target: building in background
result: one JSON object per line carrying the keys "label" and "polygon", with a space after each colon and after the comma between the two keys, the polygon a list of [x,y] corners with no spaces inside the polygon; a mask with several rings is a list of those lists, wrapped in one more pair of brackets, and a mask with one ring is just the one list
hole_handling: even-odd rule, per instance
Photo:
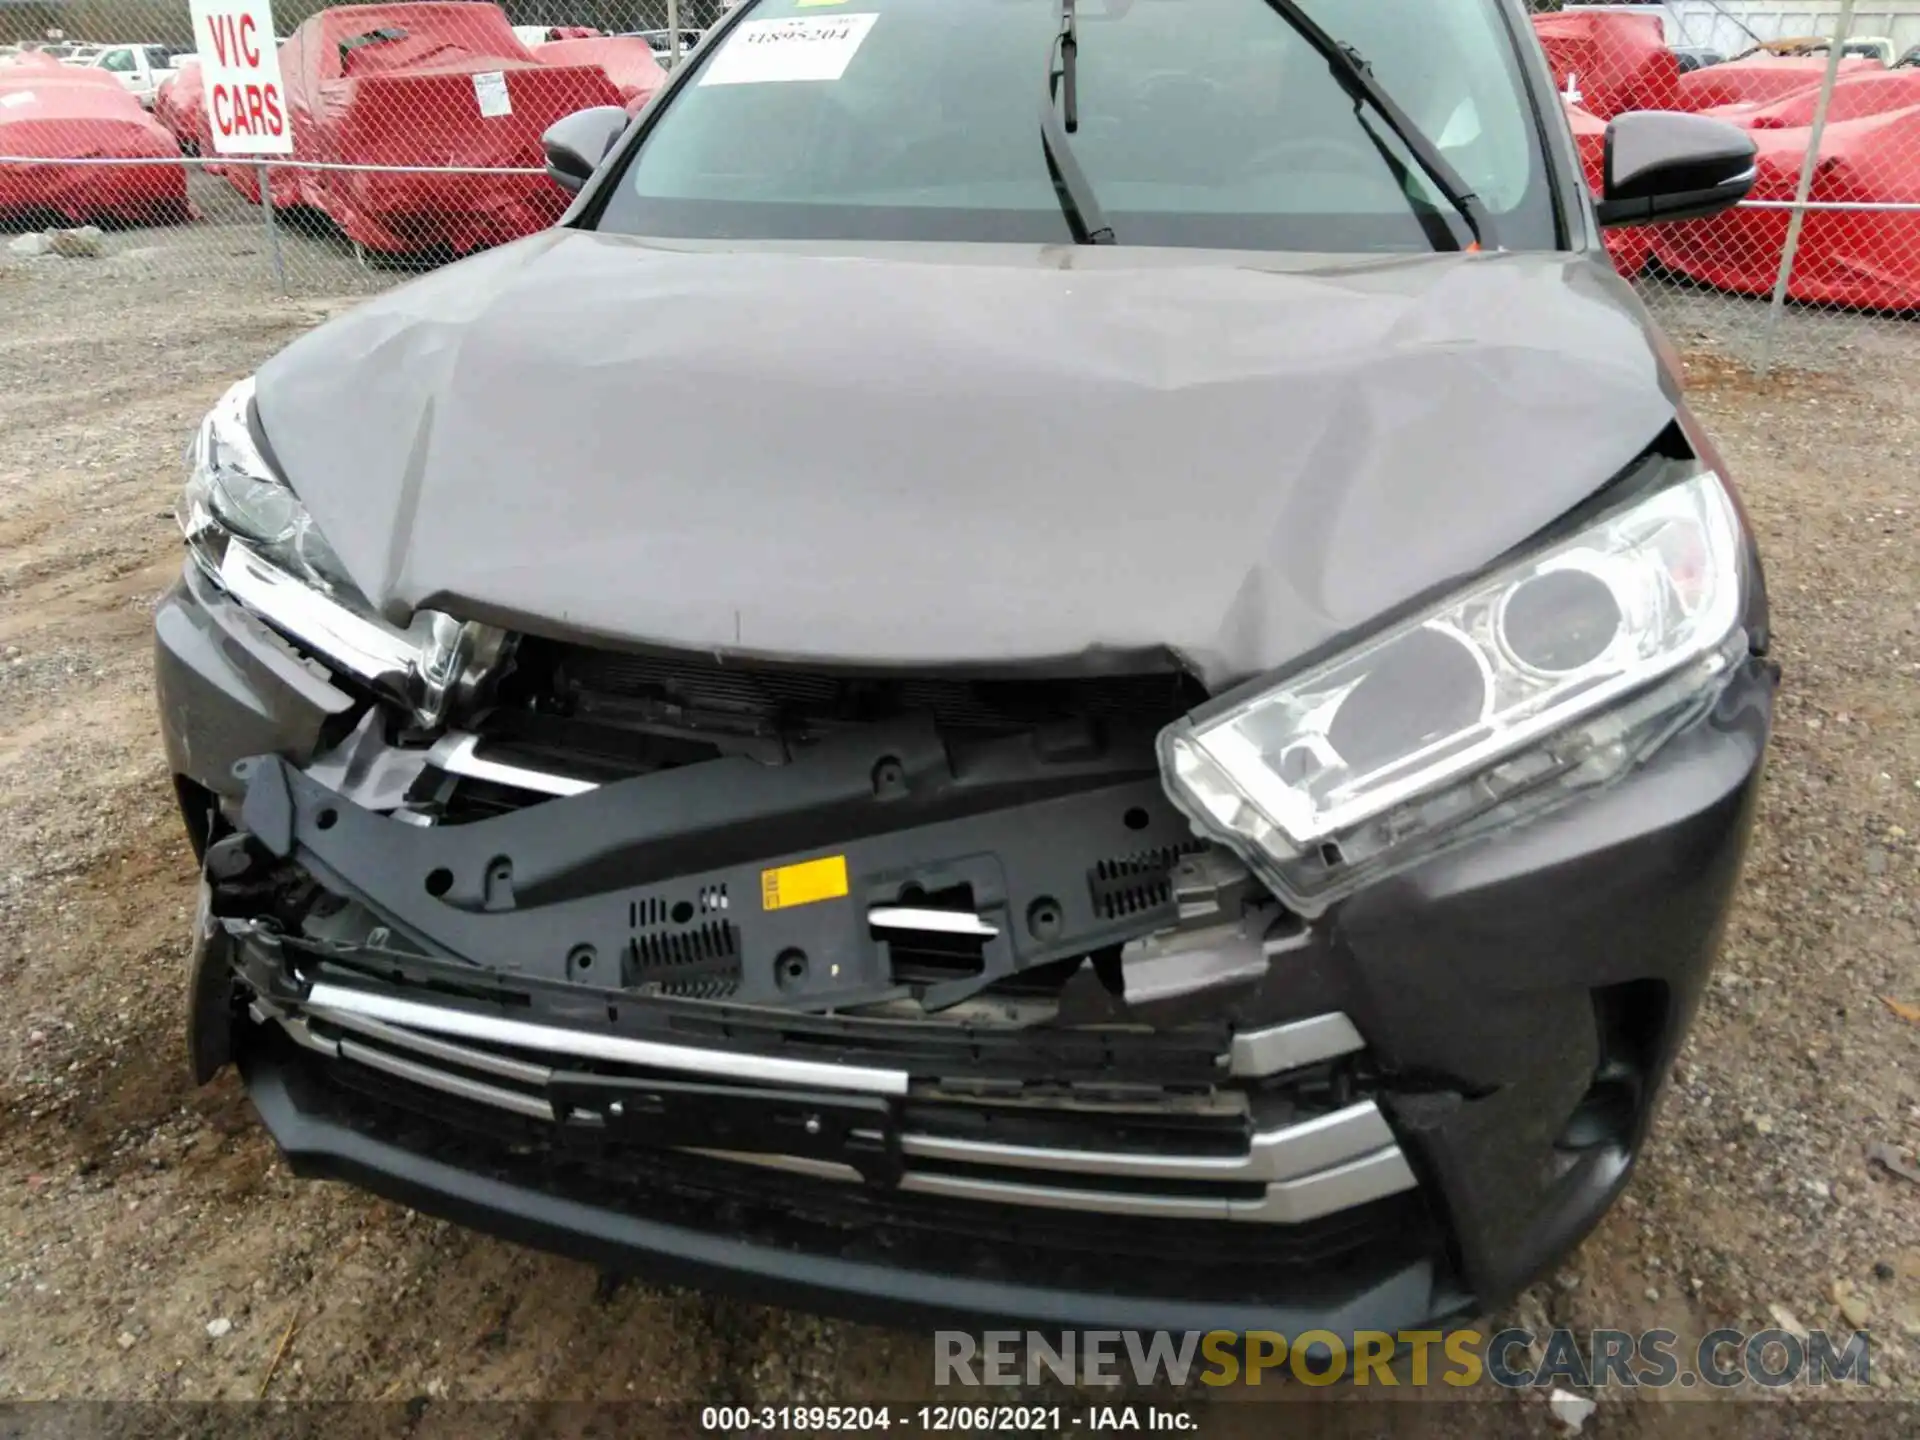
{"label": "building in background", "polygon": [[66,7],[60,0],[0,0],[0,44],[17,44],[21,42],[42,42],[52,38],[48,32],[64,35],[65,27],[63,17]]}

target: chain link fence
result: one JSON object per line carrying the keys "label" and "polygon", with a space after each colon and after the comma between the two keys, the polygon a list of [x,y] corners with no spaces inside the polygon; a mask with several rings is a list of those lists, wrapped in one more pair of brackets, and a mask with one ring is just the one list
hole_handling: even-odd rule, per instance
{"label": "chain link fence", "polygon": [[1607,248],[1669,329],[1686,341],[1710,344],[1763,371],[1773,363],[1812,368],[1841,367],[1856,349],[1903,348],[1920,361],[1920,4],[1776,3],[1768,0],[1671,0],[1651,5],[1535,3],[1534,23],[1579,142],[1590,186],[1600,184],[1606,122],[1629,109],[1674,109],[1710,115],[1746,129],[1758,147],[1757,181],[1746,203],[1710,219],[1611,232]]}
{"label": "chain link fence", "polygon": [[[337,294],[380,288],[421,269],[531,233],[556,221],[569,197],[545,176],[540,136],[553,121],[580,109],[608,104],[638,111],[727,7],[729,0],[529,0],[325,5],[319,0],[282,0],[273,7],[284,117],[270,100],[205,84],[187,0],[0,0],[0,241],[0,263],[39,265],[42,251],[96,259],[123,277],[151,276],[158,283],[269,284],[294,293]],[[219,153],[214,128],[243,136],[279,122],[292,130],[291,155],[244,158]]]}
{"label": "chain link fence", "polygon": [[[0,0],[0,242],[0,265],[31,270],[40,248],[86,255],[129,280],[264,284],[311,295],[363,291],[550,224],[567,197],[544,177],[539,135],[557,117],[594,104],[639,109],[731,0],[510,0],[506,3],[349,4],[285,0],[273,10],[293,154],[259,161],[217,155],[211,127],[261,125],[273,117],[207,103],[186,0]],[[1629,5],[1533,0],[1533,17],[1594,186],[1600,181],[1606,123],[1627,109],[1680,109],[1721,117],[1750,131],[1759,149],[1758,183],[1745,205],[1713,219],[1611,233],[1609,252],[1683,343],[1716,345],[1747,365],[1835,366],[1858,346],[1920,346],[1920,9],[1842,0],[1674,0]],[[58,230],[91,223],[105,235],[61,235]]]}

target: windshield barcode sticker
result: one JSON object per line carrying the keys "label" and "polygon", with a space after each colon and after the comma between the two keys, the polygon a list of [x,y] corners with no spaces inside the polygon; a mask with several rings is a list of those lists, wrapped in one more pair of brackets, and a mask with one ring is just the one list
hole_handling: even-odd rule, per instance
{"label": "windshield barcode sticker", "polygon": [[878,17],[873,13],[747,21],[739,26],[702,72],[698,85],[718,85],[840,80]]}
{"label": "windshield barcode sticker", "polygon": [[849,892],[846,856],[837,855],[762,871],[763,910],[770,911],[845,897]]}

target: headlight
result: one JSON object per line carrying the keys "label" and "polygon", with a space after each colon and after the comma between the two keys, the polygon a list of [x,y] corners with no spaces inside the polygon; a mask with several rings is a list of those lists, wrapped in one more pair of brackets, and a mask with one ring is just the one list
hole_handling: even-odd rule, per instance
{"label": "headlight", "polygon": [[259,451],[248,419],[255,383],[250,377],[232,386],[204,419],[188,449],[188,478],[176,514],[193,558],[230,595],[300,644],[410,708],[421,725],[438,726],[451,702],[482,679],[504,651],[504,631],[421,610],[404,631],[382,620],[353,585],[305,507]]}
{"label": "headlight", "polygon": [[1710,705],[1746,646],[1740,528],[1733,501],[1716,476],[1702,472],[1628,506],[1443,603],[1213,716],[1177,722],[1162,733],[1159,752],[1170,795],[1200,830],[1237,849],[1287,903],[1311,916],[1363,884],[1623,772]]}
{"label": "headlight", "polygon": [[193,555],[215,579],[219,579],[230,540],[240,539],[254,552],[329,595],[336,595],[363,612],[367,609],[297,496],[261,454],[248,421],[255,382],[250,378],[233,385],[202,421],[188,449],[188,476],[176,513]]}

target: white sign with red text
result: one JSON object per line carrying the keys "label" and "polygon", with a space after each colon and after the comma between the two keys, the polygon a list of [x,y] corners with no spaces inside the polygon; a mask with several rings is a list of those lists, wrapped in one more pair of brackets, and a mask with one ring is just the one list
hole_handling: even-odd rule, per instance
{"label": "white sign with red text", "polygon": [[189,0],[196,47],[202,69],[204,98],[214,149],[222,155],[285,155],[293,152],[293,131],[282,82],[269,0]]}

